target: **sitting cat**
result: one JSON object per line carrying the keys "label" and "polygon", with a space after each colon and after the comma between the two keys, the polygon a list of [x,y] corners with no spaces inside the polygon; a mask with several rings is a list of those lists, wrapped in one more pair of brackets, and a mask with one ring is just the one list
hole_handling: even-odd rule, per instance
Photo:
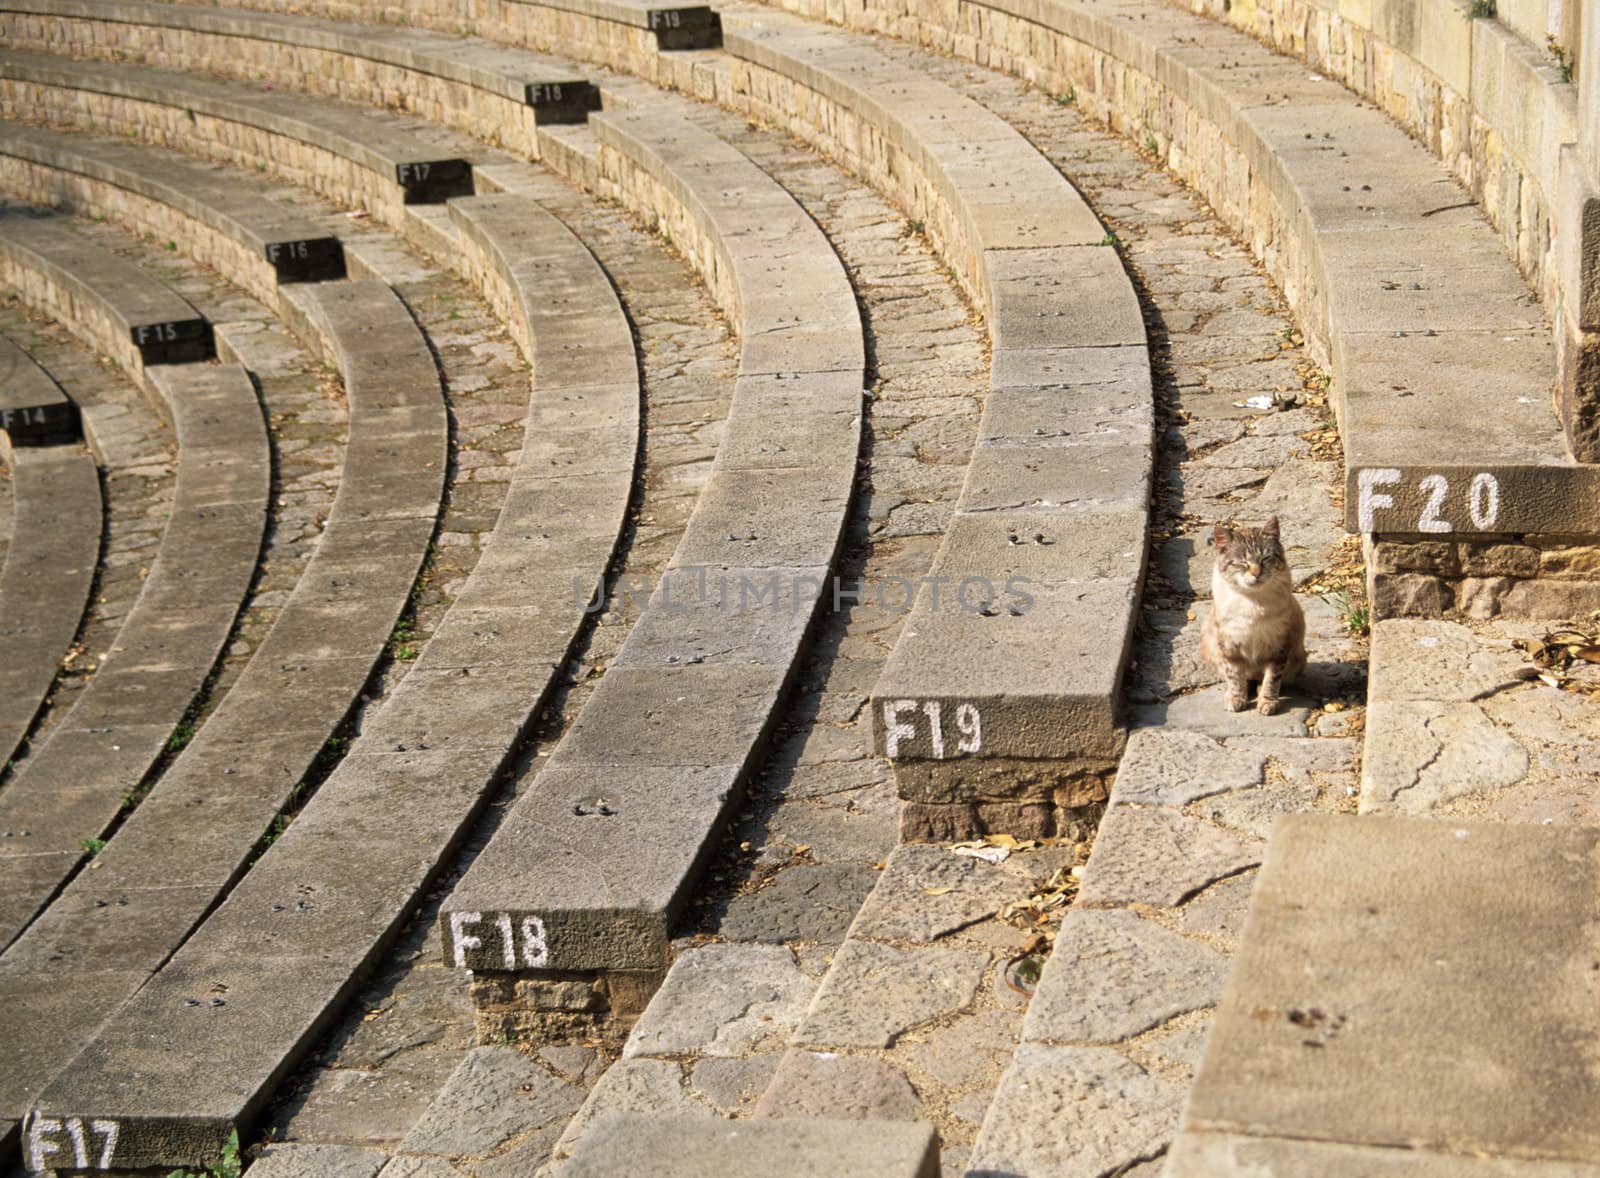
{"label": "sitting cat", "polygon": [[1304,614],[1293,593],[1287,561],[1280,541],[1278,517],[1272,516],[1260,530],[1217,523],[1214,532],[1216,558],[1212,575],[1212,607],[1202,626],[1200,656],[1225,676],[1230,711],[1246,708],[1250,680],[1260,679],[1257,712],[1271,716],[1279,704],[1281,683],[1295,679],[1306,663]]}

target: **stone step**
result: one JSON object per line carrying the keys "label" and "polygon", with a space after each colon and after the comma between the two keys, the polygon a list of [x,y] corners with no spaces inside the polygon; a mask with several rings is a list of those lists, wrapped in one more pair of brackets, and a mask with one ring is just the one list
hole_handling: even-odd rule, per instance
{"label": "stone step", "polygon": [[[23,350],[4,336],[0,339],[0,395],[18,408],[0,411],[18,415],[17,423],[0,436],[0,454],[10,467],[13,505],[9,543],[0,572],[0,641],[7,654],[0,666],[0,767],[11,761],[35,721],[84,617],[99,556],[104,513],[96,461],[80,445],[39,445],[50,436],[49,424],[78,426],[77,407]],[[24,426],[19,418],[38,413],[44,421],[35,416]],[[25,446],[11,441],[19,435],[30,440]]]}
{"label": "stone step", "polygon": [[[292,14],[186,4],[103,3],[80,0],[10,0],[0,8],[0,41],[15,49],[144,62],[149,65],[222,73],[251,83],[264,75],[291,89],[386,107],[396,103],[409,112],[537,160],[539,127],[582,120],[599,105],[596,88],[571,66],[478,39],[455,35],[456,21],[444,32],[317,19],[296,8]],[[365,7],[346,15],[370,17]]]}
{"label": "stone step", "polygon": [[[986,61],[1076,100],[1085,112],[1141,139],[1200,192],[1265,261],[1294,308],[1318,360],[1330,363],[1346,462],[1346,528],[1402,541],[1495,541],[1511,535],[1581,536],[1600,491],[1595,465],[1574,461],[1549,394],[1557,382],[1556,355],[1547,318],[1492,228],[1445,166],[1390,122],[1385,111],[1239,32],[1155,0],[1137,0],[1109,8],[1078,0],[1041,8],[1024,0],[979,0],[969,26],[876,3],[846,10],[803,0],[790,5],[820,17],[892,30],[937,50]],[[1373,589],[1379,613],[1437,613],[1483,589],[1449,569],[1418,579],[1407,570],[1376,574]],[[1470,84],[1491,86],[1504,56],[1496,46]],[[1567,142],[1576,133],[1555,117],[1545,142]],[[1503,111],[1544,109],[1531,100],[1496,104]],[[1429,50],[1448,54],[1460,41],[1440,36]],[[1474,22],[1493,38],[1496,26]]]}
{"label": "stone step", "polygon": [[[614,354],[632,341],[614,293],[583,246],[536,207],[495,197],[459,201],[467,272],[485,274],[490,299],[511,298],[536,311],[529,325],[538,380],[531,399],[528,441],[485,549],[420,656],[302,812],[182,946],[34,1101],[29,1145],[53,1124],[114,1124],[117,1140],[108,1163],[116,1168],[213,1164],[233,1130],[246,1131],[289,1069],[312,1047],[454,853],[550,693],[584,617],[584,600],[573,600],[572,584],[594,585],[607,567],[625,522],[639,440],[637,365]],[[527,233],[526,252],[563,263],[548,269],[503,266],[486,246],[515,259],[519,240],[496,241],[495,220]],[[582,458],[573,462],[572,428],[590,425]],[[567,302],[552,310],[540,285],[564,291]],[[494,295],[497,281],[513,293]]]}
{"label": "stone step", "polygon": [[11,943],[82,861],[122,808],[125,793],[137,787],[157,760],[218,659],[253,578],[267,519],[271,459],[261,407],[248,372],[236,365],[156,365],[143,370],[144,381],[162,395],[179,440],[178,487],[173,510],[136,603],[118,631],[115,646],[46,741],[15,767],[0,799],[0,942]]}
{"label": "stone step", "polygon": [[[1404,1144],[1406,1173],[1587,1174],[1600,1164],[1595,1085],[1588,1049],[1595,1009],[1593,913],[1600,894],[1600,831],[1583,827],[1529,826],[1371,816],[1291,815],[1274,827],[1232,972],[1183,1119],[1184,1134],[1165,1172],[1171,1176],[1322,1171],[1338,1158],[1337,1172],[1386,1173],[1394,1168],[1393,1146]],[[1481,1160],[1477,1170],[1459,1162],[1463,1156]]]}
{"label": "stone step", "polygon": [[665,1178],[698,1178],[704,1174],[724,1178],[754,1178],[777,1173],[806,1178],[862,1173],[887,1178],[936,1178],[940,1174],[936,1135],[930,1127],[920,1125],[817,1119],[730,1123],[701,1118],[620,1116],[599,1121],[570,1160],[555,1172],[562,1178],[605,1178],[628,1173],[648,1173]]}
{"label": "stone step", "polygon": [[665,109],[605,113],[592,119],[606,191],[666,226],[740,330],[739,377],[726,430],[712,473],[664,578],[572,730],[440,911],[445,960],[480,971],[658,971],[665,966],[669,931],[768,732],[832,565],[854,481],[864,357],[860,317],[843,268],[818,229],[788,194],[737,150]]}
{"label": "stone step", "polygon": [[312,558],[264,639],[217,707],[96,858],[95,871],[79,873],[0,957],[0,995],[15,1017],[0,1059],[0,1109],[20,1117],[44,1086],[174,951],[241,874],[263,837],[294,796],[342,718],[352,708],[384,650],[426,555],[443,496],[448,430],[442,391],[430,347],[405,306],[386,284],[368,281],[285,288],[342,378],[351,418],[338,491]]}
{"label": "stone step", "polygon": [[213,265],[269,306],[274,305],[279,283],[336,280],[347,275],[340,239],[269,198],[245,179],[157,150],[80,134],[68,136],[10,122],[0,129],[0,182],[23,198],[44,203],[71,199],[74,207],[112,220],[129,229],[172,241],[177,249]]}
{"label": "stone step", "polygon": [[967,479],[931,577],[920,586],[909,620],[871,696],[875,748],[895,762],[906,839],[961,838],[990,829],[1044,835],[1054,833],[1064,811],[1104,797],[1103,776],[1116,764],[1123,738],[1117,704],[1143,568],[1153,440],[1153,414],[1143,322],[1133,288],[1096,215],[1048,160],[997,116],[938,81],[882,56],[864,39],[777,14],[728,13],[725,44],[736,60],[731,84],[746,108],[847,159],[922,221],[985,313],[993,342],[991,390]]}
{"label": "stone step", "polygon": [[9,339],[0,335],[0,435],[0,457],[12,462],[17,448],[52,445],[82,440],[83,430],[77,405],[25,351]]}
{"label": "stone step", "polygon": [[140,384],[144,366],[202,361],[216,358],[213,326],[186,300],[129,261],[65,229],[61,216],[12,206],[0,211],[5,230],[0,236],[0,262],[7,285],[22,292],[26,301],[56,318],[88,344],[113,357]]}
{"label": "stone step", "polygon": [[0,50],[0,78],[8,82],[0,110],[9,117],[107,134],[137,126],[143,139],[234,166],[253,166],[306,182],[323,197],[373,213],[387,226],[400,228],[406,205],[438,203],[473,192],[472,162],[486,154],[483,148],[448,132],[428,131],[393,116],[337,100],[321,99],[219,79],[111,62],[69,60],[45,54]]}

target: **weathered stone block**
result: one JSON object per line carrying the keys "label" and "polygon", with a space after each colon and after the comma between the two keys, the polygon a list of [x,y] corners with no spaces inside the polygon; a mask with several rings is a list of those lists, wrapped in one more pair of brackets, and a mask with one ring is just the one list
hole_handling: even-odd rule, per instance
{"label": "weathered stone block", "polygon": [[1447,542],[1429,541],[1412,543],[1389,541],[1377,541],[1370,546],[1368,558],[1369,567],[1381,574],[1410,573],[1421,573],[1439,576],[1453,575],[1461,571],[1455,546]]}
{"label": "weathered stone block", "polygon": [[1460,546],[1460,566],[1463,573],[1475,577],[1531,577],[1538,574],[1540,567],[1540,552],[1531,546],[1514,544],[1487,544],[1465,543]]}
{"label": "weathered stone block", "polygon": [[1509,577],[1465,578],[1456,586],[1456,607],[1461,613],[1476,619],[1486,619],[1494,617],[1500,610],[1502,600],[1515,582]]}
{"label": "weathered stone block", "polygon": [[1501,601],[1501,613],[1508,616],[1541,619],[1564,619],[1579,618],[1600,608],[1600,580],[1536,580],[1521,582],[1512,587]]}
{"label": "weathered stone block", "polygon": [[1544,550],[1539,555],[1538,576],[1559,579],[1600,579],[1600,547],[1586,546],[1571,546]]}
{"label": "weathered stone block", "polygon": [[1421,574],[1391,574],[1369,573],[1368,595],[1374,620],[1392,617],[1433,617],[1442,615],[1453,606],[1453,596],[1444,580],[1438,577]]}

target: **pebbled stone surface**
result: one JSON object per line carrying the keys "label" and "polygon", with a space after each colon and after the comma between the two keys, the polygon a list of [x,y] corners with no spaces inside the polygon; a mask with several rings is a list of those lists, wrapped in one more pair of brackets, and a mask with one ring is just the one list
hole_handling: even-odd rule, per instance
{"label": "pebbled stone surface", "polygon": [[533,1130],[560,1128],[583,1101],[582,1090],[556,1077],[511,1047],[479,1047],[465,1057],[419,1121],[412,1127],[398,1146],[402,1153],[454,1156],[489,1154],[513,1138]]}
{"label": "pebbled stone surface", "polygon": [[872,1058],[796,1049],[785,1052],[767,1089],[753,1110],[757,1118],[815,1117],[824,1116],[855,1120],[909,1121],[915,1117],[920,1101],[904,1072],[889,1063]]}
{"label": "pebbled stone surface", "polygon": [[624,1057],[679,1054],[693,1051],[705,1056],[743,1056],[773,1039],[784,1039],[800,1023],[816,985],[797,965],[793,952],[784,946],[717,944],[684,951],[622,1048]]}

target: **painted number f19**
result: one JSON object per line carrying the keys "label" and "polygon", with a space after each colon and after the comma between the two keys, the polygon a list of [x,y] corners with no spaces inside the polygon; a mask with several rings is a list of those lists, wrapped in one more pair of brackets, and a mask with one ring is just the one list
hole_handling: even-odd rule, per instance
{"label": "painted number f19", "polygon": [[970,704],[959,704],[954,710],[952,731],[947,731],[943,706],[937,701],[907,700],[886,701],[882,706],[886,756],[891,759],[898,757],[903,743],[916,740],[922,731],[926,731],[934,760],[979,751],[982,746],[982,724],[978,709]]}

